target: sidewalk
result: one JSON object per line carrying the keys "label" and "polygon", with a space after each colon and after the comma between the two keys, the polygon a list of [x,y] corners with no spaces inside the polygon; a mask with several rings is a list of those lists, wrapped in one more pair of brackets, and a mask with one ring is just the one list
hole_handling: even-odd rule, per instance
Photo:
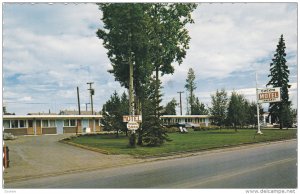
{"label": "sidewalk", "polygon": [[84,171],[111,167],[137,163],[144,161],[144,160],[125,155],[107,155],[92,151],[61,143],[57,141],[69,136],[65,134],[66,135],[54,135],[32,136],[20,136],[15,140],[5,141],[5,143],[9,148],[9,157],[10,161],[9,168],[5,169],[3,177],[5,182],[10,182],[14,181],[47,176],[53,176],[67,173]]}

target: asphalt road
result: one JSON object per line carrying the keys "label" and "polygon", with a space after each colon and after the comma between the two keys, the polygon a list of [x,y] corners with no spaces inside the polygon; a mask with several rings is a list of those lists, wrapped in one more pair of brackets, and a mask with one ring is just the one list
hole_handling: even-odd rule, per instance
{"label": "asphalt road", "polygon": [[54,177],[26,180],[28,181],[13,182],[5,184],[5,188],[297,188],[297,140],[292,141],[280,142],[240,148],[228,150],[200,153],[195,156],[146,163],[128,166],[94,171],[62,175]]}

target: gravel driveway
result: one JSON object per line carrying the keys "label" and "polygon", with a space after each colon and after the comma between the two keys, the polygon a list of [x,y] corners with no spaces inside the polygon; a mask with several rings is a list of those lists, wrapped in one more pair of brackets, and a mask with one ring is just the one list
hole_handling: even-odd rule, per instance
{"label": "gravel driveway", "polygon": [[31,136],[20,136],[15,140],[5,141],[5,143],[9,148],[10,167],[4,170],[4,180],[8,182],[18,180],[48,176],[88,170],[104,168],[136,163],[143,161],[141,159],[137,159],[126,155],[107,155],[61,143],[57,141],[71,135],[53,135]]}

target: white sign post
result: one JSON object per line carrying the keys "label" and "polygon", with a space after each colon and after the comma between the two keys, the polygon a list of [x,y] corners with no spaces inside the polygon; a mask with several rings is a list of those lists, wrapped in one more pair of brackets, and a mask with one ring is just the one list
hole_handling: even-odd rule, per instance
{"label": "white sign post", "polygon": [[263,134],[260,129],[260,120],[259,115],[260,117],[259,110],[259,106],[258,95],[258,91],[257,84],[258,86],[257,81],[257,72],[256,75],[256,88],[257,102],[257,115],[258,129],[257,134]]}

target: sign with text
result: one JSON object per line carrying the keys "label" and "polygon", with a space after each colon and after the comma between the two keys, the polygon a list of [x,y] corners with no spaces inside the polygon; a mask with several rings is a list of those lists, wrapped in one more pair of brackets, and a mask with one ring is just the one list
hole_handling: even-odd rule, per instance
{"label": "sign with text", "polygon": [[142,122],[142,116],[140,115],[124,115],[123,118],[123,122],[131,122],[129,121],[134,122]]}
{"label": "sign with text", "polygon": [[258,103],[264,103],[277,102],[281,101],[280,88],[281,87],[276,87],[274,88],[269,88],[261,89],[257,89],[258,101]]}
{"label": "sign with text", "polygon": [[128,131],[129,130],[137,130],[139,128],[139,124],[138,123],[133,121],[129,121],[127,124]]}

